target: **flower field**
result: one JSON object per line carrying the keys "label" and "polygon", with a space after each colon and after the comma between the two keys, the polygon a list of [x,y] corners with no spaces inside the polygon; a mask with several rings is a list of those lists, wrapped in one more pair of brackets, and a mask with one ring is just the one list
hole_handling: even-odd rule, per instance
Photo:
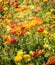
{"label": "flower field", "polygon": [[0,0],[0,65],[55,65],[55,0]]}

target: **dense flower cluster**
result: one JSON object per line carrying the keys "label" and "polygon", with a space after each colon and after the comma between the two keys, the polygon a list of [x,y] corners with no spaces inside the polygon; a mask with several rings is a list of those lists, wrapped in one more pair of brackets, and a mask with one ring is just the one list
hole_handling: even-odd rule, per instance
{"label": "dense flower cluster", "polygon": [[55,0],[0,0],[0,65],[55,65]]}

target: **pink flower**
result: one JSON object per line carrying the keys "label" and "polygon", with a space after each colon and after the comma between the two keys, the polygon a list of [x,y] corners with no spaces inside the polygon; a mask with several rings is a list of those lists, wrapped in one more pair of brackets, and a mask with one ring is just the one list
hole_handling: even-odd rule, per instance
{"label": "pink flower", "polygon": [[11,38],[10,40],[10,44],[12,44],[16,42],[18,40],[15,38]]}

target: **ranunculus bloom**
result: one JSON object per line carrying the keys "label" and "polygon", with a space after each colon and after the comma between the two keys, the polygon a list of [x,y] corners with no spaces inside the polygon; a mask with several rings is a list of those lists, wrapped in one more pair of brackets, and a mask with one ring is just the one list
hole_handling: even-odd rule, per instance
{"label": "ranunculus bloom", "polygon": [[55,56],[54,56],[50,58],[49,59],[46,64],[47,65],[55,65]]}
{"label": "ranunculus bloom", "polygon": [[22,26],[20,27],[22,31],[23,30],[25,29],[25,26]]}
{"label": "ranunculus bloom", "polygon": [[39,53],[38,52],[34,52],[32,56],[34,58],[38,57]]}
{"label": "ranunculus bloom", "polygon": [[39,50],[38,54],[39,52],[39,56],[40,55],[44,54],[44,50]]}
{"label": "ranunculus bloom", "polygon": [[43,32],[44,30],[44,28],[38,28],[37,31],[39,32]]}
{"label": "ranunculus bloom", "polygon": [[10,40],[10,44],[12,44],[16,42],[18,40],[15,38],[11,38]]}
{"label": "ranunculus bloom", "polygon": [[24,32],[21,32],[19,36],[24,36]]}

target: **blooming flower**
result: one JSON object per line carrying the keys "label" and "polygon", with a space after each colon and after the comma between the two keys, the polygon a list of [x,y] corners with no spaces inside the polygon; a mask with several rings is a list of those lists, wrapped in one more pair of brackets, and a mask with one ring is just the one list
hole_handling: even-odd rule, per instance
{"label": "blooming flower", "polygon": [[22,60],[22,56],[15,56],[14,61],[17,62],[21,62]]}
{"label": "blooming flower", "polygon": [[38,57],[39,54],[38,51],[36,52],[34,52],[32,56],[34,58]]}
{"label": "blooming flower", "polygon": [[3,10],[6,11],[8,10],[8,7],[3,7]]}
{"label": "blooming flower", "polygon": [[43,32],[44,30],[44,28],[38,28],[37,31],[39,32]]}
{"label": "blooming flower", "polygon": [[24,54],[23,58],[24,57],[26,59],[30,59],[30,55],[28,54]]}
{"label": "blooming flower", "polygon": [[40,55],[44,54],[44,50],[40,50],[38,51],[39,55]]}
{"label": "blooming flower", "polygon": [[50,57],[47,62],[46,65],[55,65],[55,56],[51,57]]}
{"label": "blooming flower", "polygon": [[3,1],[1,0],[0,0],[1,3]]}
{"label": "blooming flower", "polygon": [[17,56],[22,56],[23,54],[23,52],[22,51],[18,51]]}
{"label": "blooming flower", "polygon": [[43,0],[43,2],[48,2],[48,0]]}
{"label": "blooming flower", "polygon": [[10,40],[10,44],[12,44],[16,42],[18,40],[15,38],[11,38]]}
{"label": "blooming flower", "polygon": [[43,34],[48,34],[48,32],[49,31],[45,30],[44,29]]}
{"label": "blooming flower", "polygon": [[51,15],[51,12],[46,12],[46,15]]}
{"label": "blooming flower", "polygon": [[28,63],[27,65],[32,65],[32,63]]}

